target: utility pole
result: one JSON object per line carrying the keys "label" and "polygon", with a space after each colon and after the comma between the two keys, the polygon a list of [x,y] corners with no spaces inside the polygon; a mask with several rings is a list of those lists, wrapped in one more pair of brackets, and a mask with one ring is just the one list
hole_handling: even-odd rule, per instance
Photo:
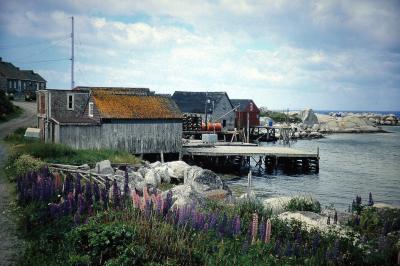
{"label": "utility pole", "polygon": [[71,40],[71,90],[75,87],[74,74],[74,18],[72,15],[71,20],[72,25]]}

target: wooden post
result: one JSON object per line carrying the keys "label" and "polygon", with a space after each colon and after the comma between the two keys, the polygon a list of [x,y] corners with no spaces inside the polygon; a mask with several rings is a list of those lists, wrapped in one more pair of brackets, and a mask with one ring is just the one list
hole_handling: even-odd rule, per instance
{"label": "wooden post", "polygon": [[250,136],[249,121],[249,112],[247,112],[247,143],[250,143]]}
{"label": "wooden post", "polygon": [[182,150],[181,148],[179,152],[178,159],[180,161],[182,161]]}
{"label": "wooden post", "polygon": [[247,196],[249,199],[251,190],[252,182],[252,174],[251,169],[248,174],[248,187]]}
{"label": "wooden post", "polygon": [[160,157],[161,163],[164,163],[164,155],[162,149],[160,152]]}
{"label": "wooden post", "polygon": [[142,161],[143,157],[143,139],[140,140],[140,146],[141,144],[140,149],[140,157]]}

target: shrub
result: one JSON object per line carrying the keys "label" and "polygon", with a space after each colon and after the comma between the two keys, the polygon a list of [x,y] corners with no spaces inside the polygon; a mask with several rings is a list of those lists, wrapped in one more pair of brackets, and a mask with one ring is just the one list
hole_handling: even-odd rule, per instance
{"label": "shrub", "polygon": [[44,166],[44,162],[31,156],[27,154],[23,154],[17,158],[12,165],[9,165],[7,170],[8,172],[12,172],[14,177],[15,177],[26,174],[28,172],[38,171],[40,168]]}
{"label": "shrub", "polygon": [[308,211],[318,213],[322,212],[321,211],[321,206],[319,202],[311,197],[302,196],[300,197],[296,197],[291,199],[286,207],[287,212],[288,211]]}

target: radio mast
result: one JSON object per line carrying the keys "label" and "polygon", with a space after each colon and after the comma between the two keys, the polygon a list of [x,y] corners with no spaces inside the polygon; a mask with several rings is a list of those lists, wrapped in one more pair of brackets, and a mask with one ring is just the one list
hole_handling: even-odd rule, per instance
{"label": "radio mast", "polygon": [[72,15],[71,20],[72,25],[71,40],[71,90],[75,87],[74,74],[74,18]]}

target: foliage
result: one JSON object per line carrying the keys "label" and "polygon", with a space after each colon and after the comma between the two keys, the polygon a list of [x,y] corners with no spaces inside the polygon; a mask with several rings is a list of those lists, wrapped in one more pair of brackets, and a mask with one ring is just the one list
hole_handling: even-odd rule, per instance
{"label": "foliage", "polygon": [[0,91],[0,122],[4,122],[16,117],[17,116],[22,113],[22,109],[17,106],[13,105],[13,103],[9,100],[4,91]]}
{"label": "foliage", "polygon": [[[248,265],[372,265],[389,265],[395,261],[398,237],[395,233],[399,230],[398,219],[398,212],[376,210],[372,207],[364,207],[361,212],[361,222],[354,227],[366,239],[343,237],[334,232],[307,231],[299,221],[286,222],[272,217],[264,210],[259,202],[245,201],[236,205],[224,205],[210,201],[203,207],[189,205],[179,208],[172,208],[172,192],[168,192],[166,198],[156,193],[151,195],[145,186],[142,196],[133,191],[131,195],[122,194],[116,182],[101,188],[100,197],[96,196],[96,185],[92,182],[66,176],[62,181],[57,173],[52,173],[45,167],[39,171],[18,177],[18,190],[20,210],[20,224],[29,243],[21,257],[22,265],[32,264],[37,265],[60,263],[70,265]],[[382,227],[381,219],[389,219],[388,231],[379,232]],[[371,221],[371,226],[363,228],[363,219]],[[272,231],[266,230],[268,222],[272,224]]]}
{"label": "foliage", "polygon": [[46,162],[53,163],[72,164],[79,165],[87,163],[89,164],[93,164],[99,161],[107,159],[114,163],[123,163],[136,164],[140,162],[139,159],[127,152],[121,151],[101,149],[97,150],[79,150],[61,144],[45,143],[34,141],[27,141],[23,139],[22,129],[19,129],[5,139],[7,142],[15,144],[12,148],[12,153],[9,160],[13,160],[22,154],[28,154],[34,157],[39,158]]}
{"label": "foliage", "polygon": [[264,116],[269,117],[275,121],[275,122],[279,122],[282,123],[287,121],[290,123],[300,123],[302,122],[301,118],[296,115],[288,115],[285,113],[281,112],[271,111],[267,110],[267,111],[262,112],[261,111],[260,116]]}
{"label": "foliage", "polygon": [[17,144],[20,143],[28,143],[38,141],[34,139],[27,139],[24,137],[26,129],[27,128],[18,128],[12,133],[6,136],[4,139],[6,142],[11,143]]}
{"label": "foliage", "polygon": [[318,213],[322,212],[321,211],[321,206],[319,202],[311,197],[312,196],[301,196],[299,197],[295,197],[291,199],[286,207],[287,212],[288,211],[308,211]]}
{"label": "foliage", "polygon": [[27,154],[23,154],[17,158],[11,165],[7,166],[6,171],[7,171],[9,176],[20,176],[25,174],[30,171],[36,171],[40,169],[40,168],[44,166],[44,162],[31,156]]}

